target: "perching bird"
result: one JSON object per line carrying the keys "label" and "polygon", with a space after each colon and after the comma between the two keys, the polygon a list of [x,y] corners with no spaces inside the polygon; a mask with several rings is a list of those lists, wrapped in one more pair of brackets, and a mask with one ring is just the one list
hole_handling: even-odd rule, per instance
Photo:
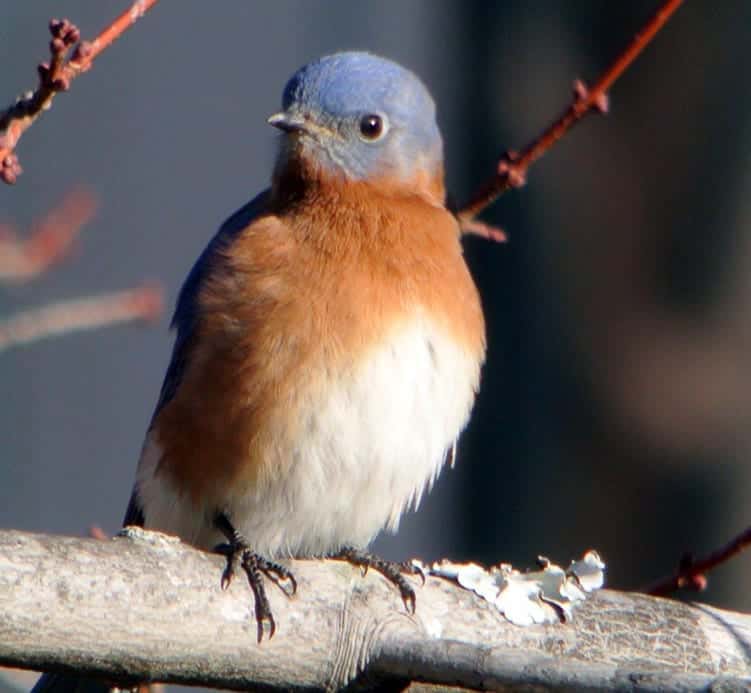
{"label": "perching bird", "polygon": [[265,623],[274,628],[261,574],[291,579],[288,570],[273,561],[287,557],[339,556],[378,569],[396,585],[414,609],[414,593],[397,566],[364,551],[381,529],[396,530],[402,513],[419,502],[451,453],[472,409],[485,351],[484,325],[480,302],[461,252],[459,224],[445,204],[442,142],[430,93],[414,74],[391,61],[361,52],[344,52],[313,61],[293,75],[283,92],[283,110],[267,120],[283,133],[270,188],[229,218],[201,255],[182,288],[173,322],[177,335],[172,358],[146,438],[125,523],[171,533],[207,550],[226,540],[230,553],[225,585],[236,563],[243,567],[254,589],[260,639]]}
{"label": "perching bird", "polygon": [[485,347],[483,318],[478,295],[463,258],[457,221],[445,206],[442,142],[430,93],[414,74],[391,61],[362,52],[337,53],[306,65],[293,75],[283,91],[282,110],[267,121],[283,132],[271,186],[229,219],[201,255],[182,288],[173,322],[178,335],[157,408],[147,434],[126,522],[175,534],[188,542],[209,550],[225,539],[246,570],[256,593],[256,617],[274,627],[259,572],[290,576],[273,560],[286,557],[340,555],[382,570],[414,605],[414,594],[394,566],[371,559],[363,550],[382,529],[396,530],[402,512],[414,505],[436,477],[468,419],[478,385]]}

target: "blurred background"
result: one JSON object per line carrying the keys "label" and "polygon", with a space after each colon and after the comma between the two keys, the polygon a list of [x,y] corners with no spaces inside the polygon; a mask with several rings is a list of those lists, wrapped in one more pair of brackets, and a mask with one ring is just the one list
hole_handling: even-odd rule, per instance
{"label": "blurred background", "polygon": [[[470,237],[464,247],[482,296],[488,325],[489,350],[479,399],[454,470],[446,470],[418,513],[406,517],[399,535],[378,540],[377,550],[396,559],[417,555],[531,566],[539,553],[564,563],[595,547],[607,561],[609,586],[633,589],[672,571],[684,550],[706,553],[749,525],[751,481],[751,82],[746,78],[751,2],[706,3],[689,0],[611,93],[611,115],[587,119],[532,168],[526,188],[506,194],[483,218],[506,228],[511,241],[499,246]],[[277,137],[264,119],[278,108],[282,86],[293,70],[314,57],[341,49],[366,49],[395,59],[421,74],[436,98],[446,145],[448,188],[461,201],[490,174],[502,150],[524,146],[569,103],[573,78],[594,79],[657,7],[657,0],[621,3],[545,1],[524,2],[292,0],[224,2],[163,2],[101,57],[23,138],[17,152],[26,171],[14,187],[0,186],[0,221],[26,233],[77,185],[87,186],[99,205],[67,261],[31,283],[0,287],[0,317],[49,302],[160,281],[169,307],[157,325],[123,326],[64,336],[0,352],[0,527],[81,534],[93,523],[116,532],[128,501],[139,450],[171,352],[168,318],[183,277],[222,220],[268,183]],[[0,99],[7,102],[36,83],[35,65],[47,56],[47,20],[66,15],[90,38],[127,6],[127,1],[38,0],[4,3],[0,15]],[[714,572],[703,600],[737,610],[751,610],[751,553]]]}

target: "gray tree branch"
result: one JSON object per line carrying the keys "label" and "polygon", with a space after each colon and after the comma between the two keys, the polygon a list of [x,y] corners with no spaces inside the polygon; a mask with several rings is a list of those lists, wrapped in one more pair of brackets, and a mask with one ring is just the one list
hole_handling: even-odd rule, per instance
{"label": "gray tree branch", "polygon": [[526,685],[533,690],[694,690],[727,683],[730,691],[751,684],[751,616],[637,594],[601,591],[577,608],[572,623],[527,627],[513,626],[478,596],[433,576],[417,592],[417,614],[408,616],[395,589],[373,570],[363,577],[360,571],[342,562],[313,560],[290,562],[300,585],[296,596],[288,598],[271,584],[268,591],[278,628],[274,639],[257,643],[252,591],[239,575],[226,592],[219,587],[224,558],[197,550],[161,534],[129,530],[129,534],[108,541],[7,531],[0,532],[0,664],[36,670],[75,671],[119,681],[156,681],[264,691],[335,689],[354,682],[366,685],[392,679],[500,690]]}

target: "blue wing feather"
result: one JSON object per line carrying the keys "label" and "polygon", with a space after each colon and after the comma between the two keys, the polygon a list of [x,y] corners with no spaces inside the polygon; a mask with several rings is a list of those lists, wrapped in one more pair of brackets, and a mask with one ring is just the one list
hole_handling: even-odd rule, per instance
{"label": "blue wing feather", "polygon": [[268,190],[261,193],[226,220],[204,250],[192,268],[180,291],[171,326],[177,333],[171,360],[161,389],[160,396],[152,420],[158,413],[175,395],[186,366],[187,346],[190,342],[195,328],[197,316],[197,301],[200,288],[211,268],[211,264],[218,251],[227,247],[256,218],[266,209],[269,192]]}
{"label": "blue wing feather", "polygon": [[[266,210],[269,193],[268,190],[261,193],[226,220],[204,250],[194,265],[180,290],[176,307],[170,326],[177,331],[171,359],[162,386],[157,404],[151,422],[151,426],[162,408],[175,396],[187,364],[188,350],[197,322],[197,304],[200,288],[210,272],[212,263],[218,251],[224,249],[258,217]],[[145,520],[136,485],[133,490],[123,523],[124,526],[133,525],[143,526]]]}

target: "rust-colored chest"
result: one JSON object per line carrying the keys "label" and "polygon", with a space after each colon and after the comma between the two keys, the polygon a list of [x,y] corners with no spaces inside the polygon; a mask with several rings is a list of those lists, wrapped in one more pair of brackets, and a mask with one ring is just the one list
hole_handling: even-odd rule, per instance
{"label": "rust-colored chest", "polygon": [[327,376],[357,371],[358,364],[401,324],[425,315],[479,364],[484,356],[484,324],[478,295],[462,257],[456,222],[446,210],[418,197],[377,193],[365,185],[314,193],[278,211],[274,209],[251,224],[215,262],[210,278],[200,290],[197,329],[189,347],[189,364],[174,399],[158,414],[154,430],[163,453],[159,471],[168,475],[194,498],[205,497],[228,482],[246,484],[269,472],[266,451],[276,436],[304,436],[294,409],[310,396],[325,396]]}

